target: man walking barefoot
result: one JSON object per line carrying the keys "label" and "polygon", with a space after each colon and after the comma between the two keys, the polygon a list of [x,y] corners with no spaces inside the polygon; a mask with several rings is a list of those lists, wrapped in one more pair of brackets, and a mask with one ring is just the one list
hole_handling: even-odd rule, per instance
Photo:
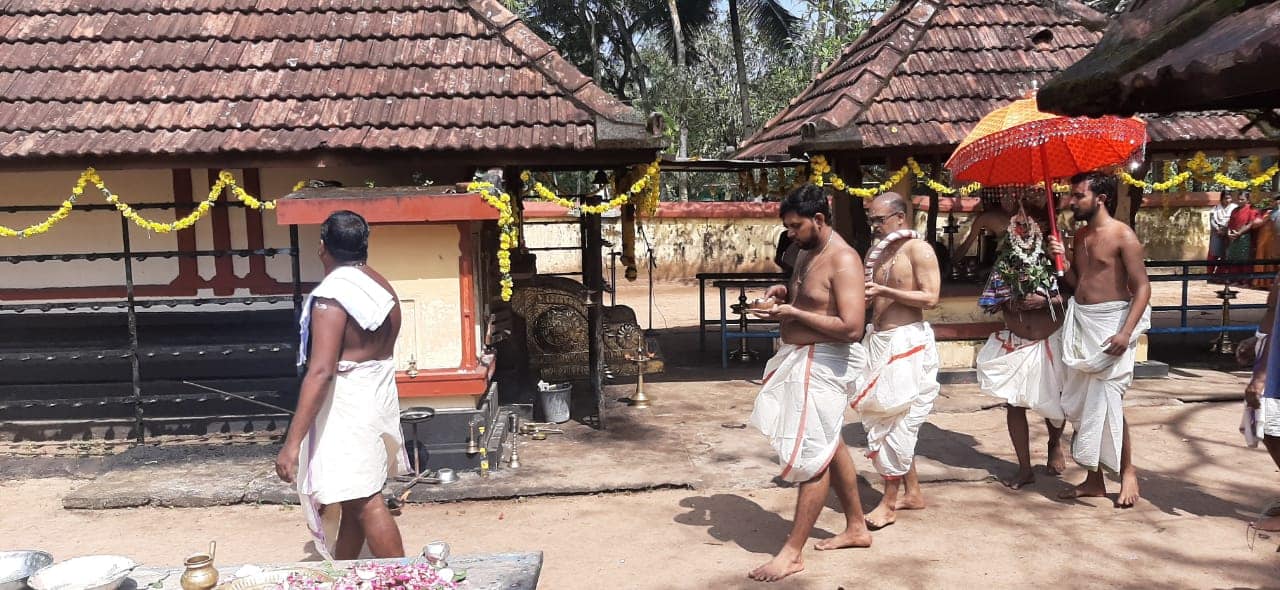
{"label": "man walking barefoot", "polygon": [[404,557],[401,535],[381,495],[387,476],[409,472],[400,424],[393,352],[402,319],[395,292],[385,278],[366,265],[369,227],[362,217],[351,211],[334,212],[322,225],[320,257],[327,275],[308,297],[302,312],[299,364],[307,364],[296,410],[275,466],[281,480],[295,484],[318,552],[327,559],[356,560],[366,542],[375,558]]}
{"label": "man walking barefoot", "polygon": [[[873,325],[864,339],[868,360],[864,385],[851,404],[860,414],[867,432],[868,454],[884,481],[884,495],[879,505],[867,517],[868,525],[874,530],[893,524],[898,510],[917,510],[926,508],[914,460],[919,431],[931,410],[940,389],[937,377],[940,364],[932,329],[923,318],[923,310],[935,307],[939,303],[940,273],[934,250],[911,229],[906,200],[896,193],[884,193],[873,200],[868,208],[868,218],[873,235],[879,240],[868,254],[866,265],[866,297],[873,310]],[[899,485],[905,478],[905,494],[899,499]]]}
{"label": "man walking barefoot", "polygon": [[831,228],[829,203],[823,189],[808,184],[792,192],[781,204],[780,215],[788,232],[801,249],[790,284],[770,287],[765,295],[780,303],[755,313],[779,321],[783,346],[767,364],[763,387],[756,400],[750,423],[768,437],[783,466],[781,479],[800,483],[793,527],[782,549],[773,559],[748,573],[750,579],[773,582],[803,570],[802,550],[825,503],[829,489],[833,486],[846,518],[846,531],[816,544],[816,550],[871,546],[871,536],[864,523],[853,461],[841,438],[846,404],[863,370],[865,356],[860,343],[865,313],[862,263],[857,253]]}
{"label": "man walking barefoot", "polygon": [[1060,329],[1063,319],[1063,300],[1059,294],[1051,263],[1045,252],[1046,246],[1042,229],[1048,220],[1034,217],[1020,207],[1012,218],[990,277],[979,303],[988,312],[1001,311],[1006,328],[991,335],[977,356],[975,369],[981,391],[1004,401],[1006,405],[1007,426],[1019,465],[1018,471],[1003,482],[1014,491],[1034,482],[1026,410],[1031,409],[1044,417],[1049,433],[1047,471],[1052,475],[1063,473],[1065,462],[1060,442],[1065,420],[1061,398],[1065,367],[1062,362]]}
{"label": "man walking barefoot", "polygon": [[1150,327],[1150,283],[1145,269],[1143,247],[1131,228],[1111,216],[1116,203],[1117,185],[1115,176],[1094,172],[1072,177],[1069,204],[1075,219],[1088,224],[1076,233],[1072,251],[1068,252],[1060,241],[1051,237],[1051,251],[1066,258],[1065,283],[1075,288],[1062,330],[1063,360],[1067,367],[1062,402],[1075,431],[1072,449],[1073,459],[1090,472],[1083,483],[1059,495],[1064,499],[1106,496],[1103,468],[1121,475],[1121,487],[1115,506],[1132,507],[1139,499],[1139,483],[1133,463],[1129,430],[1123,414],[1123,396],[1132,380],[1138,338]]}

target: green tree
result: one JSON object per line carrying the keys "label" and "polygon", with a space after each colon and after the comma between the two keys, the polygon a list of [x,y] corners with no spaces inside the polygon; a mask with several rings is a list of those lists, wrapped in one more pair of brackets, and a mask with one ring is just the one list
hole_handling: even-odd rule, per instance
{"label": "green tree", "polygon": [[801,19],[776,0],[728,0],[728,22],[731,32],[738,90],[738,99],[744,133],[753,128],[753,118],[750,103],[750,92],[746,62],[742,18],[746,17],[764,47],[780,54],[790,53],[794,42],[801,37]]}

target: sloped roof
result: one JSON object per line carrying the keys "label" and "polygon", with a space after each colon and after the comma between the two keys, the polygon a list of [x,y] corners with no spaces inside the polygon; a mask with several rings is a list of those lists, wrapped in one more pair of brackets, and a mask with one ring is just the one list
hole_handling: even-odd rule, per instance
{"label": "sloped roof", "polygon": [[599,89],[496,0],[0,0],[0,162],[54,158],[105,158],[129,156],[215,156],[242,152],[274,157],[297,153],[342,151],[513,152],[659,148],[660,142],[639,114]]}
{"label": "sloped roof", "polygon": [[1038,95],[1045,108],[1073,115],[1126,114],[1137,112],[1172,112],[1184,110],[1255,108],[1272,109],[1280,105],[1280,80],[1275,75],[1280,59],[1280,0],[1223,1],[1181,0],[1135,2],[1106,32],[1094,50],[1049,82]]}
{"label": "sloped roof", "polygon": [[[983,115],[1027,94],[1061,70],[1085,56],[1098,41],[1107,22],[1101,14],[1075,0],[903,0],[879,18],[863,36],[846,47],[839,58],[785,108],[743,144],[735,157],[758,158],[805,151],[857,149],[870,156],[890,152],[941,153],[952,150]],[[1153,144],[1193,144],[1201,140],[1240,141],[1239,129],[1249,121],[1234,114],[1204,114],[1200,115],[1148,118],[1148,133]]]}

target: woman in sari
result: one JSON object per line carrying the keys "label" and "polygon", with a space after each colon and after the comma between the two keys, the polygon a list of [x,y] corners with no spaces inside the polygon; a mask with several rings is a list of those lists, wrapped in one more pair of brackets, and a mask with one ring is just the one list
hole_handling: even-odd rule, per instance
{"label": "woman in sari", "polygon": [[[1255,235],[1260,227],[1268,221],[1267,211],[1255,209],[1249,199],[1248,193],[1241,192],[1236,195],[1238,205],[1231,215],[1228,226],[1228,236],[1230,242],[1227,248],[1226,260],[1239,263],[1254,260],[1257,252]],[[1252,265],[1236,264],[1229,267],[1229,273],[1240,275],[1253,272]],[[1236,276],[1229,279],[1231,284],[1246,286],[1250,284],[1251,279],[1243,276]]]}
{"label": "woman in sari", "polygon": [[[1256,232],[1255,258],[1261,260],[1271,260],[1280,259],[1280,209],[1273,198],[1270,204],[1271,208],[1264,213],[1264,220]],[[1261,289],[1270,289],[1271,285],[1275,279],[1274,275],[1280,268],[1274,265],[1259,265],[1254,268],[1254,273],[1267,273],[1266,277],[1253,279],[1251,283],[1254,288]]]}

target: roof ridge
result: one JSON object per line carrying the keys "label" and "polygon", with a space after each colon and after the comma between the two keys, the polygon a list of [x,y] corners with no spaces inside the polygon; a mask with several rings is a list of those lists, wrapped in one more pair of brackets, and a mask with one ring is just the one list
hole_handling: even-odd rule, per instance
{"label": "roof ridge", "polygon": [[1078,0],[1049,0],[1040,2],[1043,5],[1047,4],[1050,9],[1064,16],[1073,17],[1092,31],[1101,32],[1110,24],[1110,20],[1101,12]]}
{"label": "roof ridge", "polygon": [[[841,129],[859,118],[888,86],[905,61],[912,53],[942,7],[940,0],[911,0],[910,10],[904,10],[897,22],[900,28],[913,23],[916,27],[906,48],[892,48],[899,56],[883,78],[874,72],[866,71],[869,76],[879,81],[878,87],[859,101],[846,94],[842,94],[825,113],[811,117],[805,122],[805,126],[812,122],[815,126],[813,139],[817,139],[821,135]],[[928,12],[918,23],[911,20],[912,15],[923,5],[929,6]],[[877,56],[891,49],[890,38],[880,40],[880,45],[874,52]],[[839,109],[840,103],[852,103],[857,108],[851,109]],[[847,86],[856,85],[868,76],[860,75]],[[906,6],[905,2],[899,6]]]}
{"label": "roof ridge", "polygon": [[260,8],[255,5],[251,7],[227,7],[223,6],[183,7],[151,10],[145,7],[130,6],[122,7],[108,7],[98,10],[81,7],[70,7],[58,10],[44,10],[32,8],[5,11],[6,16],[83,16],[87,15],[100,16],[124,15],[131,16],[161,16],[215,14],[311,14],[336,13],[341,14],[405,12],[440,12],[461,9],[440,5],[431,5],[407,7],[403,6],[338,6],[316,7],[309,9],[291,9],[286,6],[275,8]]}
{"label": "roof ridge", "polygon": [[[840,56],[815,76],[811,82],[795,96],[776,114],[768,120],[754,133],[740,143],[740,149],[753,143],[756,139],[764,136],[775,126],[784,120],[789,110],[803,98],[818,87],[829,75],[845,65],[845,60],[867,47],[864,42],[872,39],[889,29],[891,25],[896,25],[909,14],[908,5],[912,8],[920,2],[934,0],[900,0],[897,5],[877,18],[865,32],[841,50]],[[878,39],[882,49],[886,39]],[[897,13],[891,19],[889,15]],[[868,59],[864,63],[872,61]]]}
{"label": "roof ridge", "polygon": [[497,0],[457,0],[480,20],[495,30],[496,35],[529,60],[529,66],[539,71],[550,81],[564,90],[568,99],[576,103],[585,110],[614,122],[629,125],[643,125],[644,121],[635,110],[603,90],[593,80],[582,73],[535,33],[518,17]]}

